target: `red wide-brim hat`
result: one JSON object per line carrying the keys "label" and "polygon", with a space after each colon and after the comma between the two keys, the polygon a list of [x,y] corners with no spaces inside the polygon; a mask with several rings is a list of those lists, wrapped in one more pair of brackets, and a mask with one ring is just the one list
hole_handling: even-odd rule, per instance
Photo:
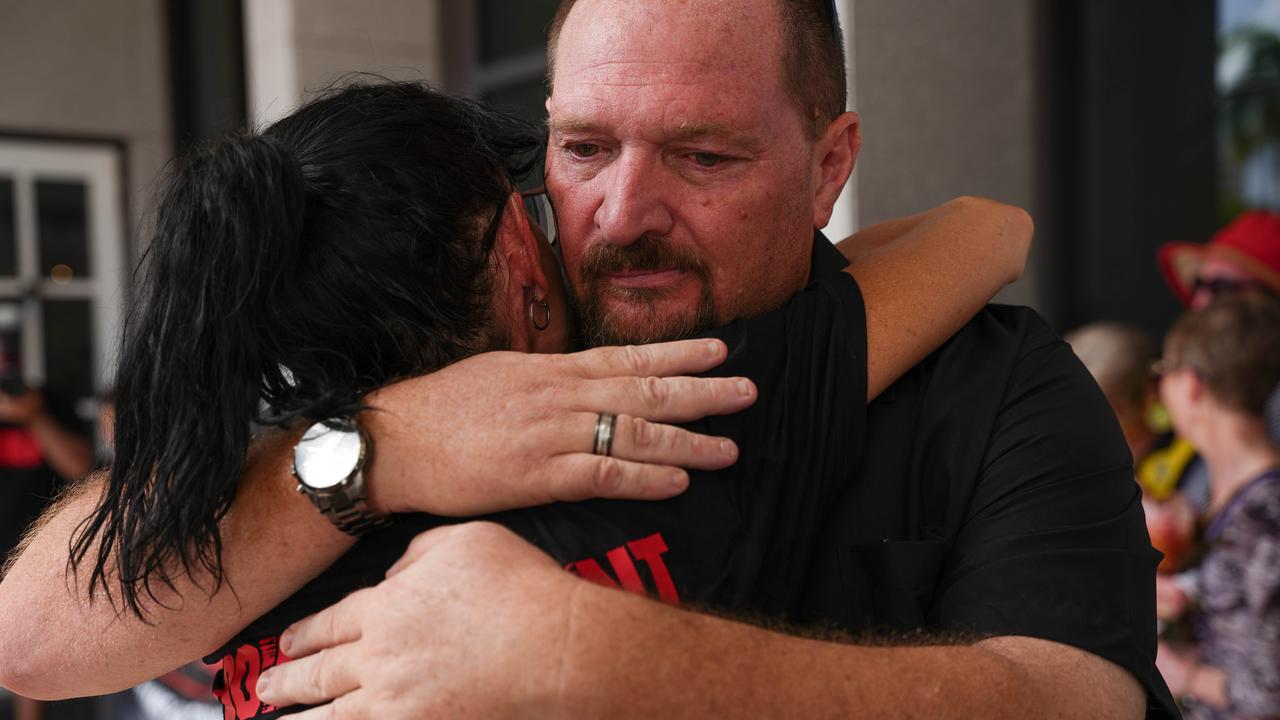
{"label": "red wide-brim hat", "polygon": [[1179,300],[1185,305],[1190,302],[1195,278],[1206,258],[1212,257],[1234,266],[1258,282],[1280,294],[1280,215],[1267,211],[1256,210],[1245,213],[1213,236],[1207,244],[1178,241],[1168,243],[1158,249],[1157,260],[1163,276]]}

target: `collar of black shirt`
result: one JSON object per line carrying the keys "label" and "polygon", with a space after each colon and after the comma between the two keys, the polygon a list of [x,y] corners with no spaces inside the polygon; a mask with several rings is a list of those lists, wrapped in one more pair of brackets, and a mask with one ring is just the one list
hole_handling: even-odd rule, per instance
{"label": "collar of black shirt", "polygon": [[815,229],[812,247],[809,280],[810,284],[820,278],[843,271],[850,263],[826,237],[821,231]]}

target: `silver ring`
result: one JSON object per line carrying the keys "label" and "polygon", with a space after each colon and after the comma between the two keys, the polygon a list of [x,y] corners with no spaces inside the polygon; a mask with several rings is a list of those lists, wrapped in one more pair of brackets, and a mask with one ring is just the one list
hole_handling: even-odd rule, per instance
{"label": "silver ring", "polygon": [[610,456],[611,452],[617,416],[615,414],[601,412],[598,417],[595,434],[593,453],[597,455]]}

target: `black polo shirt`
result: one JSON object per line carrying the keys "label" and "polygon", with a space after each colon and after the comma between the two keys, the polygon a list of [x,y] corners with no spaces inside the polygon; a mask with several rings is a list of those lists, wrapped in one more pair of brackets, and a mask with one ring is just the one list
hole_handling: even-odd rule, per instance
{"label": "black polo shirt", "polygon": [[[852,276],[838,272],[814,275],[807,287],[779,310],[707,333],[726,340],[730,355],[713,375],[750,377],[758,386],[760,401],[743,412],[686,424],[693,431],[733,438],[740,448],[739,462],[720,472],[693,472],[689,489],[679,497],[660,502],[596,500],[508,512],[491,517],[548,552],[572,572],[599,583],[648,594],[673,604],[705,606],[785,617],[798,610],[819,528],[832,505],[855,476],[863,446],[866,412],[866,334],[862,297]],[[402,516],[394,526],[368,535],[319,577],[249,627],[209,659],[222,665],[215,688],[229,718],[274,718],[279,710],[260,704],[254,690],[259,672],[282,661],[276,638],[289,624],[335,603],[355,589],[377,583],[417,533],[447,521],[426,515]],[[815,266],[823,253],[839,254],[825,241],[815,244]]]}
{"label": "black polo shirt", "polygon": [[[1130,670],[1148,690],[1148,718],[1179,717],[1155,664],[1154,574],[1160,556],[1150,545],[1129,450],[1103,394],[1069,348],[1028,308],[990,305],[942,347],[898,381],[869,407],[867,445],[859,480],[847,485],[821,535],[800,619],[835,625],[854,634],[918,641],[920,633],[958,637],[1014,635],[1048,639],[1084,649]],[[815,274],[836,272],[845,265],[838,255],[824,254]]]}

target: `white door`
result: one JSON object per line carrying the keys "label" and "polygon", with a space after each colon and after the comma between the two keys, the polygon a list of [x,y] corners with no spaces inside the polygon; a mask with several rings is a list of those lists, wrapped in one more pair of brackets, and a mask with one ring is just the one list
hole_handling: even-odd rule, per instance
{"label": "white door", "polygon": [[30,385],[43,386],[76,404],[77,412],[86,422],[93,418],[95,395],[108,387],[113,378],[121,311],[125,256],[121,148],[111,143],[63,142],[0,137],[0,313],[17,323],[23,379]]}

